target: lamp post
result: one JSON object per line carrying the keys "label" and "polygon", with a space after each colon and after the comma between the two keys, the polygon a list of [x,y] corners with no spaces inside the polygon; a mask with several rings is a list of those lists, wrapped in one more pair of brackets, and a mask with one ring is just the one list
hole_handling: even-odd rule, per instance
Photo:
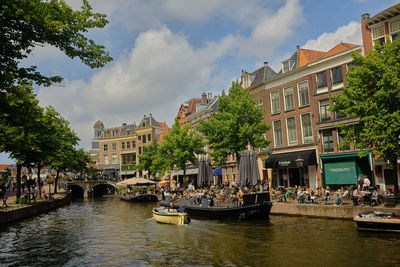
{"label": "lamp post", "polygon": [[301,174],[302,168],[304,163],[304,159],[303,159],[299,157],[295,160],[296,165],[299,169],[299,170],[300,186],[302,187],[303,186]]}
{"label": "lamp post", "polygon": [[31,189],[32,177],[33,175],[31,171],[29,171],[28,174],[28,181],[26,183],[28,187],[28,200],[30,203],[31,199]]}

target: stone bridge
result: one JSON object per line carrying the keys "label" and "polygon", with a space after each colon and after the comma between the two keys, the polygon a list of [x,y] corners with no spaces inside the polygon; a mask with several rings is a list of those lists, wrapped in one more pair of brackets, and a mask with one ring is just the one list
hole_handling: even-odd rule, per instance
{"label": "stone bridge", "polygon": [[93,181],[71,181],[67,183],[67,189],[70,193],[72,197],[78,198],[89,197],[97,197],[105,195],[111,195],[115,194],[116,184],[117,183],[105,180],[97,180]]}

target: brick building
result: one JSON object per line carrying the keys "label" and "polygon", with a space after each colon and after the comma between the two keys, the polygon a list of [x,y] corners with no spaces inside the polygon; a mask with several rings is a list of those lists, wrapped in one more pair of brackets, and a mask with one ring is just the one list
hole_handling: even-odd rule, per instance
{"label": "brick building", "polygon": [[259,152],[259,158],[265,168],[263,173],[264,178],[268,178],[271,186],[282,186],[307,185],[313,188],[329,185],[336,186],[355,183],[358,175],[372,176],[372,169],[368,152],[366,157],[359,159],[357,149],[351,146],[339,150],[338,144],[343,140],[337,126],[343,124],[353,123],[358,120],[327,111],[332,104],[328,95],[338,93],[345,84],[347,67],[352,61],[350,53],[354,51],[363,52],[362,46],[344,43],[340,43],[326,52],[297,48],[291,57],[283,61],[281,70],[277,72],[271,70],[266,61],[263,67],[252,73],[242,71],[242,86],[248,90],[257,101],[264,114],[264,120],[272,129],[266,133],[266,139],[272,141],[269,147]]}
{"label": "brick building", "polygon": [[[371,17],[368,13],[361,15],[361,27],[363,42],[366,53],[374,49],[375,42],[385,42],[389,39],[391,42],[396,38],[400,38],[400,3],[399,3]],[[393,188],[396,182],[391,169],[383,159],[375,158],[374,161],[374,170],[376,181],[383,189]],[[400,175],[399,171],[397,171],[398,178]]]}

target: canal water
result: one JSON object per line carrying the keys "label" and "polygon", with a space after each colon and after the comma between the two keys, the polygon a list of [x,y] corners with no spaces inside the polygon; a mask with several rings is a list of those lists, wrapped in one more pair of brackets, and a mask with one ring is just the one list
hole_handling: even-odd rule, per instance
{"label": "canal water", "polygon": [[70,205],[42,215],[0,228],[0,266],[7,266],[391,266],[400,265],[400,234],[364,232],[357,231],[353,222],[349,221],[299,217],[271,216],[270,220],[238,222],[231,222],[204,220],[194,220],[188,225],[179,226],[159,224],[152,219],[151,209],[155,204],[138,204],[121,201],[113,196],[94,200],[74,201]]}

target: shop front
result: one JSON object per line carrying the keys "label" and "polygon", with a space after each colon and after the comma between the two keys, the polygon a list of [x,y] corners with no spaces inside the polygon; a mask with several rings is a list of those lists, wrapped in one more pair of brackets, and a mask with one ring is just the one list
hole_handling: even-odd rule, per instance
{"label": "shop front", "polygon": [[273,154],[266,160],[265,165],[265,169],[272,169],[272,178],[271,185],[273,188],[282,187],[307,186],[314,188],[318,187],[317,186],[317,180],[316,167],[317,169],[316,150],[304,150],[302,151],[291,152],[285,153]]}
{"label": "shop front", "polygon": [[373,177],[371,157],[370,153],[364,152],[361,158],[358,153],[349,154],[329,155],[321,155],[320,159],[322,163],[323,185],[324,187],[328,185],[334,188],[338,188],[342,186],[355,185],[357,181],[357,177],[364,179],[365,176],[367,176],[371,182],[371,185],[374,185],[374,181]]}

